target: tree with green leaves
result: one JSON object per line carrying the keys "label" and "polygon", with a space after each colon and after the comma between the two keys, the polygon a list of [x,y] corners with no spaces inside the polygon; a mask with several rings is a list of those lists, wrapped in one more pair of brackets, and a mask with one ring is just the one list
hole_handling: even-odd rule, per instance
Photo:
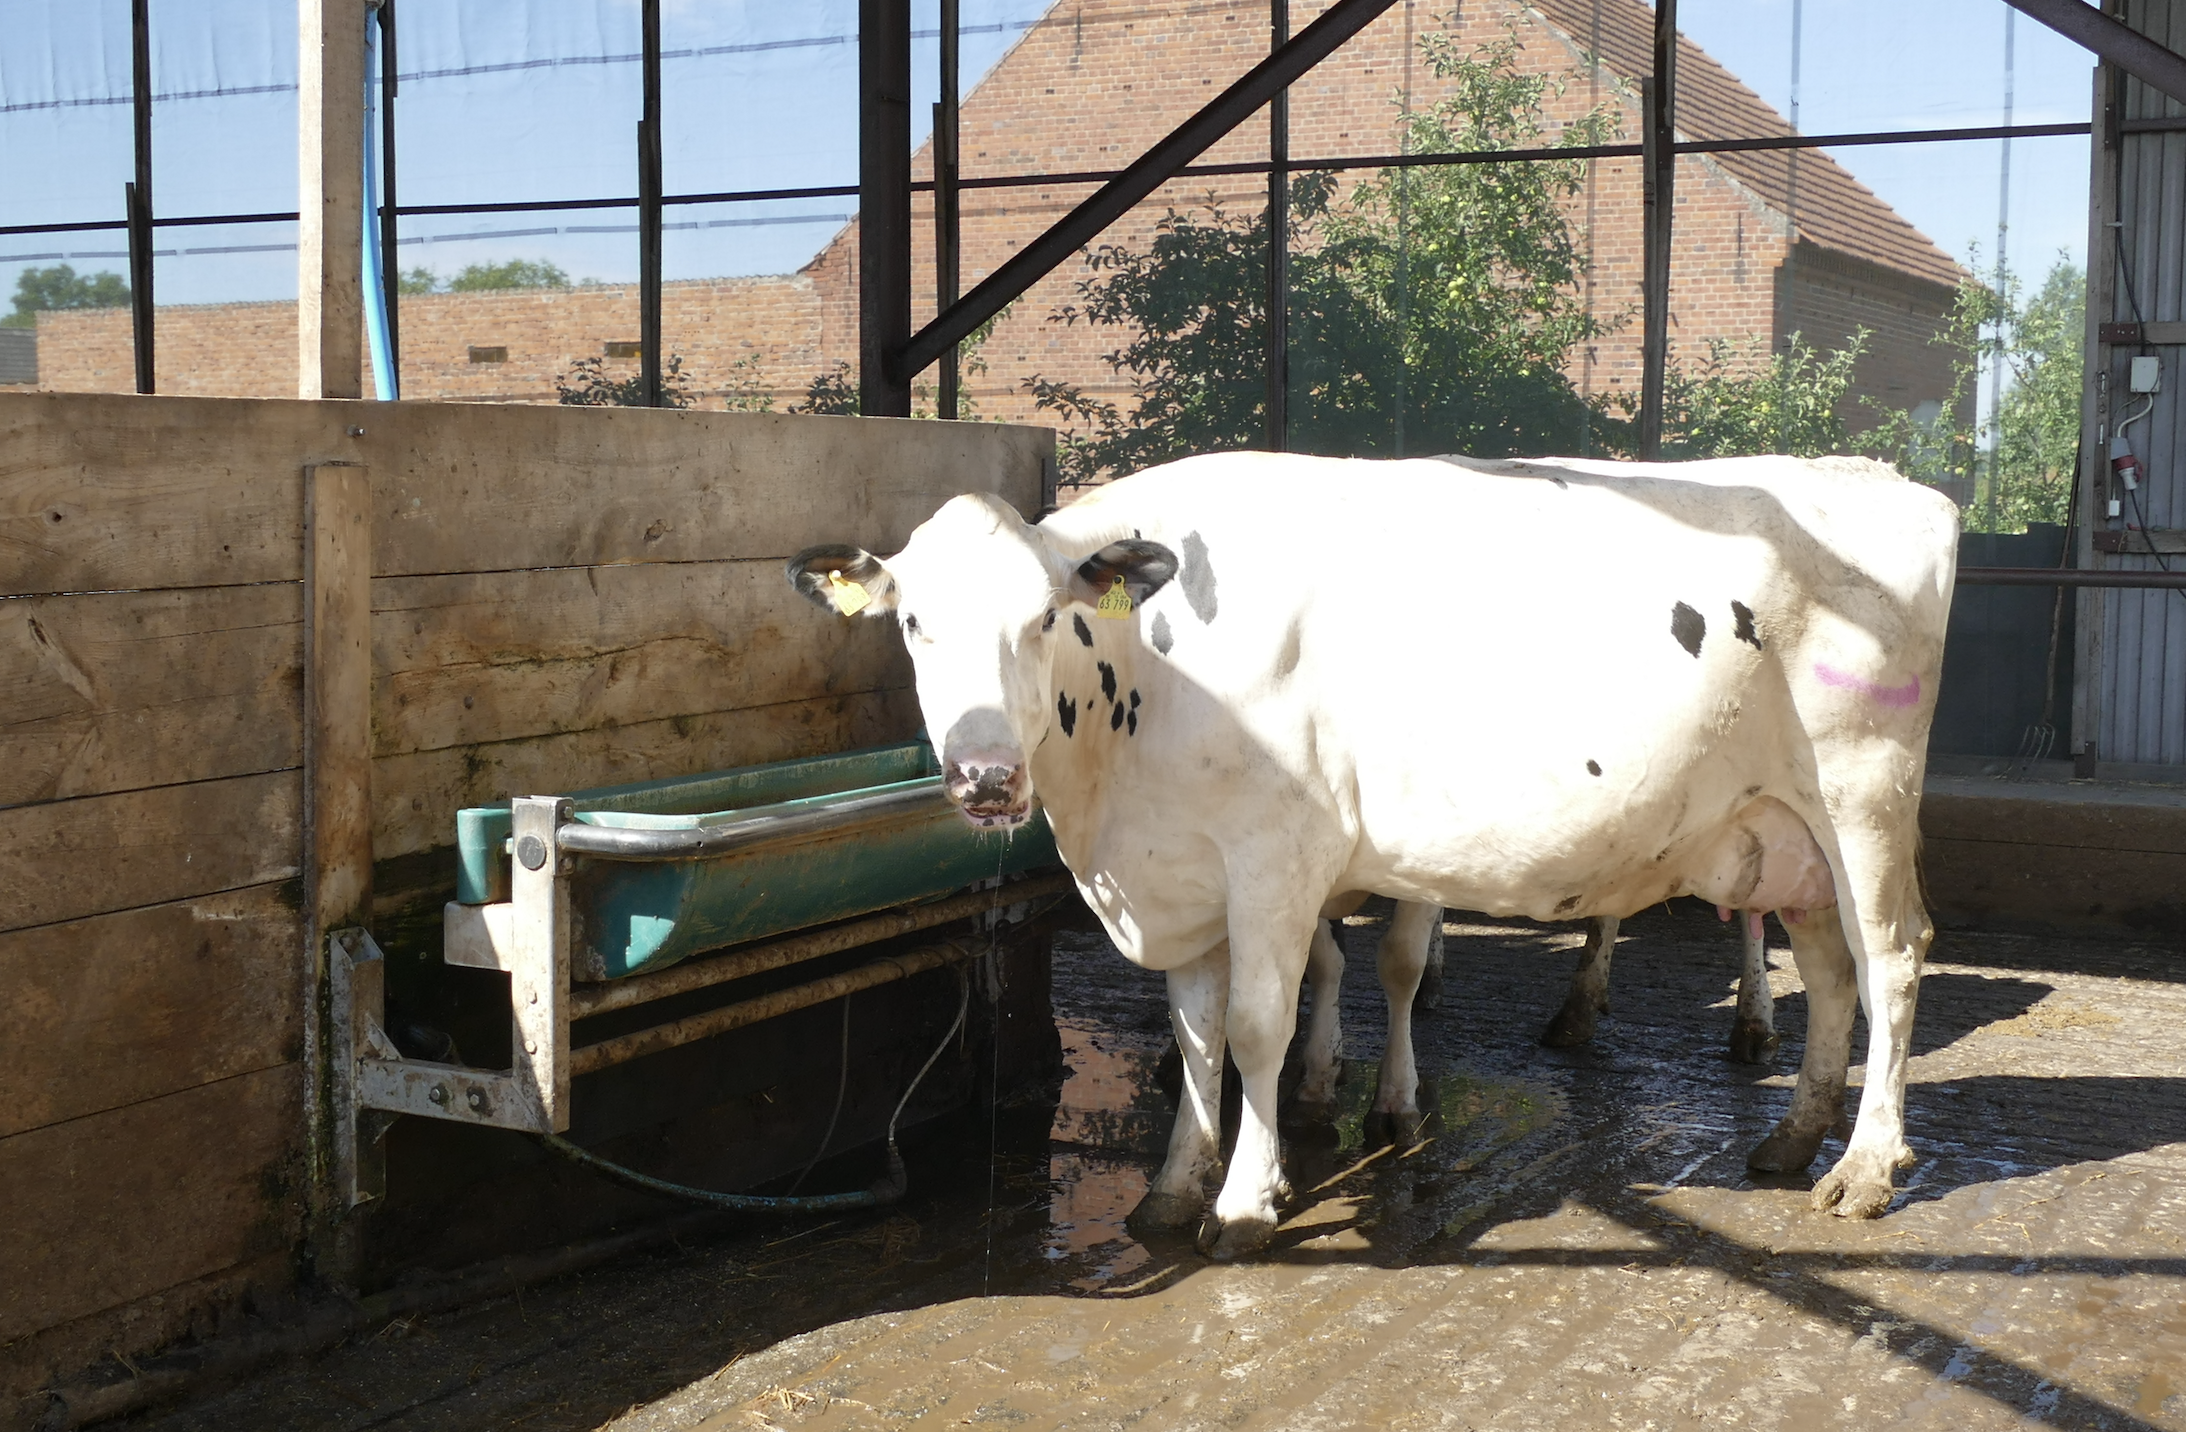
{"label": "tree with green leaves", "polygon": [[0,317],[0,326],[35,327],[39,311],[126,307],[131,301],[131,288],[120,275],[110,272],[81,275],[64,262],[50,267],[29,267],[19,272],[11,313]]}
{"label": "tree with green leaves", "polygon": [[420,295],[441,292],[481,292],[518,289],[567,288],[573,285],[567,273],[551,262],[540,260],[514,259],[498,263],[481,263],[468,265],[443,283],[435,272],[421,265],[398,274],[399,292],[404,295]]}
{"label": "tree with green leaves", "polygon": [[[1860,439],[1862,447],[1889,455],[1910,478],[1937,483],[1974,479],[1974,496],[1966,511],[1967,530],[2024,531],[2030,522],[2067,524],[2078,459],[2086,286],[2082,270],[2062,254],[2031,295],[2010,270],[1991,271],[1988,281],[1961,284],[1944,328],[1933,340],[1952,354],[1953,384],[1933,419],[1907,410],[1878,410],[1879,423]],[[2003,364],[2006,383],[1998,410],[1983,424],[1968,416],[1984,361]],[[1969,256],[1968,271],[1979,272],[1979,251]]]}
{"label": "tree with green leaves", "polygon": [[[635,372],[624,378],[613,377],[605,371],[603,359],[597,356],[574,360],[569,373],[556,376],[555,381],[558,403],[571,406],[646,406],[642,373]],[[680,356],[671,353],[663,366],[660,381],[661,407],[683,409],[694,407],[694,400],[684,381]]]}
{"label": "tree with green leaves", "polygon": [[[1665,461],[1776,453],[1808,457],[1849,451],[1855,443],[1841,412],[1869,335],[1861,328],[1844,347],[1824,352],[1808,347],[1800,333],[1792,333],[1783,351],[1765,354],[1758,343],[1738,344],[1721,338],[1709,340],[1707,356],[1695,367],[1666,367],[1662,451]],[[1637,456],[1637,393],[1616,393],[1603,402],[1596,437],[1608,449],[1625,456]]]}
{"label": "tree with green leaves", "polygon": [[[1562,207],[1584,190],[1585,162],[1578,159],[1391,169],[1341,199],[1333,176],[1307,173],[1292,181],[1291,205],[1301,246],[1290,260],[1290,404],[1293,445],[1306,451],[1385,456],[1424,452],[1533,453],[1578,448],[1591,415],[1564,372],[1571,348],[1608,331],[1583,301],[1584,244]],[[1064,458],[1073,480],[1135,469],[1189,453],[1255,447],[1264,441],[1265,215],[1231,216],[1210,200],[1204,214],[1170,211],[1143,252],[1113,243],[1087,253],[1091,274],[1054,320],[1120,329],[1123,342],[1105,360],[1132,383],[1130,412],[1068,383],[1036,376],[1025,383],[1037,405],[1069,423]],[[1450,87],[1433,107],[1401,116],[1412,151],[1537,149],[1596,145],[1615,136],[1615,113],[1604,106],[1552,131],[1544,107],[1563,91],[1562,78],[1520,69],[1515,34],[1467,51],[1450,35],[1430,34],[1420,42],[1425,63]]]}

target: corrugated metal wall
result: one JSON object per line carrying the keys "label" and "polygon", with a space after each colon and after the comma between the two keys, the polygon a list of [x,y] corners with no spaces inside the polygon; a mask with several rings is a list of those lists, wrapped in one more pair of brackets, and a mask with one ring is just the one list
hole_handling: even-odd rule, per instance
{"label": "corrugated metal wall", "polygon": [[[2122,85],[2117,164],[2117,220],[2105,255],[2090,254],[2090,268],[2112,264],[2108,321],[2150,324],[2186,322],[2186,129],[2134,132],[2133,121],[2186,120],[2186,106],[2128,77]],[[2186,764],[2186,591],[2112,590],[2104,594],[2101,619],[2099,754],[2103,762]],[[2148,413],[2125,432],[2147,475],[2138,493],[2123,493],[2123,517],[2098,524],[2098,529],[2136,527],[2158,534],[2158,552],[2164,551],[2163,535],[2186,527],[2186,351],[2176,341],[2155,345],[2105,344],[2096,351],[2107,360],[2111,428],[2147,407]],[[2174,50],[2186,51],[2186,0],[2127,0],[2112,11],[2142,33]],[[2130,359],[2151,353],[2162,361],[2161,390],[2150,405],[2127,391]],[[2186,555],[2120,555],[2107,559],[2110,566],[2186,568]]]}

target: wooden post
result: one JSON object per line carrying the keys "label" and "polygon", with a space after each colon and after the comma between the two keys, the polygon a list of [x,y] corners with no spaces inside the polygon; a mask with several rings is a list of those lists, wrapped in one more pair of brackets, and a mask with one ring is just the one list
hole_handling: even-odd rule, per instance
{"label": "wooden post", "polygon": [[[370,728],[371,664],[370,632],[371,506],[369,470],[359,464],[327,464],[305,467],[304,824],[306,1056],[317,1241],[335,1238],[346,1201],[331,1192],[335,1170],[327,1121],[333,1060],[346,1051],[329,1048],[321,1014],[329,967],[328,936],[337,929],[370,924],[373,857]],[[322,1258],[339,1268],[348,1261],[331,1243],[322,1243]]]}
{"label": "wooden post", "polygon": [[364,29],[367,7],[358,0],[298,0],[299,281],[298,286],[299,396],[305,398],[360,398],[363,394],[362,224],[363,220]]}

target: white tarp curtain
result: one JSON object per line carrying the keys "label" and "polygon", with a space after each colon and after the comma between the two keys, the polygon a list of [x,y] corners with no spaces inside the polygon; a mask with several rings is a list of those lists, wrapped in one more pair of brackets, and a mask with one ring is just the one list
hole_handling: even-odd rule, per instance
{"label": "white tarp curtain", "polygon": [[[407,205],[629,196],[635,192],[635,127],[640,108],[639,0],[401,0],[398,6],[398,198]],[[663,7],[664,179],[669,194],[855,184],[857,0],[665,0]],[[151,0],[156,211],[162,216],[292,211],[296,205],[294,0]],[[0,0],[0,226],[118,219],[132,167],[129,0]],[[551,259],[577,277],[626,278],[635,274],[634,211],[600,210],[405,219],[402,261],[448,272],[470,262],[518,256]],[[808,260],[853,210],[849,198],[672,208],[666,257],[671,277],[781,271]],[[293,292],[291,224],[160,229],[160,302],[279,297]],[[966,89],[1048,8],[1049,0],[962,0]],[[126,246],[119,231],[0,237],[0,291],[26,263],[75,256],[78,269],[117,268]],[[923,140],[935,91],[937,0],[914,4],[914,131]]]}

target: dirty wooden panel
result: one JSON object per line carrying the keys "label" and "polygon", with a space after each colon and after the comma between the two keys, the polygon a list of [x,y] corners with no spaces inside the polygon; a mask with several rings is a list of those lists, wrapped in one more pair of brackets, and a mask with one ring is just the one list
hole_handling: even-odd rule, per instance
{"label": "dirty wooden panel", "polygon": [[362,411],[353,405],[287,401],[32,393],[0,397],[0,594],[214,585],[298,579],[302,568],[301,467],[316,457],[354,457],[348,427]]}
{"label": "dirty wooden panel", "polygon": [[269,885],[0,935],[0,1091],[0,1137],[299,1059],[301,1050],[301,920],[291,888]]}
{"label": "dirty wooden panel", "polygon": [[31,598],[0,604],[0,807],[294,767],[301,760],[297,686],[301,640],[299,587],[291,584]]}
{"label": "dirty wooden panel", "polygon": [[286,771],[0,810],[0,930],[15,929],[288,879],[297,874],[301,794],[300,773]]}
{"label": "dirty wooden panel", "polygon": [[211,1274],[288,1245],[295,1233],[294,1190],[299,1189],[302,1074],[298,1065],[285,1064],[0,1140],[0,1279],[0,1343]]}
{"label": "dirty wooden panel", "polygon": [[485,745],[382,757],[374,762],[375,854],[381,860],[454,843],[454,814],[460,807],[504,801],[514,794],[546,794],[814,755],[907,738],[917,731],[920,719],[914,693],[900,689],[850,694]]}
{"label": "dirty wooden panel", "polygon": [[369,917],[372,863],[371,736],[372,669],[370,595],[371,489],[369,471],[354,464],[320,464],[306,473],[307,528],[305,669],[306,827],[305,867],[314,960],[324,932]]}
{"label": "dirty wooden panel", "polygon": [[892,620],[846,619],[821,610],[793,591],[775,560],[576,568],[429,577],[379,578],[373,585],[375,751],[384,755],[598,728],[911,684],[911,671]]}
{"label": "dirty wooden panel", "polygon": [[376,497],[374,571],[382,576],[548,566],[785,557],[815,542],[844,541],[891,553],[948,497],[971,490],[998,493],[1030,516],[1039,504],[1041,461],[1053,448],[1049,430],[980,423],[947,423],[692,411],[467,404],[402,404],[374,417],[356,455],[373,467]]}

